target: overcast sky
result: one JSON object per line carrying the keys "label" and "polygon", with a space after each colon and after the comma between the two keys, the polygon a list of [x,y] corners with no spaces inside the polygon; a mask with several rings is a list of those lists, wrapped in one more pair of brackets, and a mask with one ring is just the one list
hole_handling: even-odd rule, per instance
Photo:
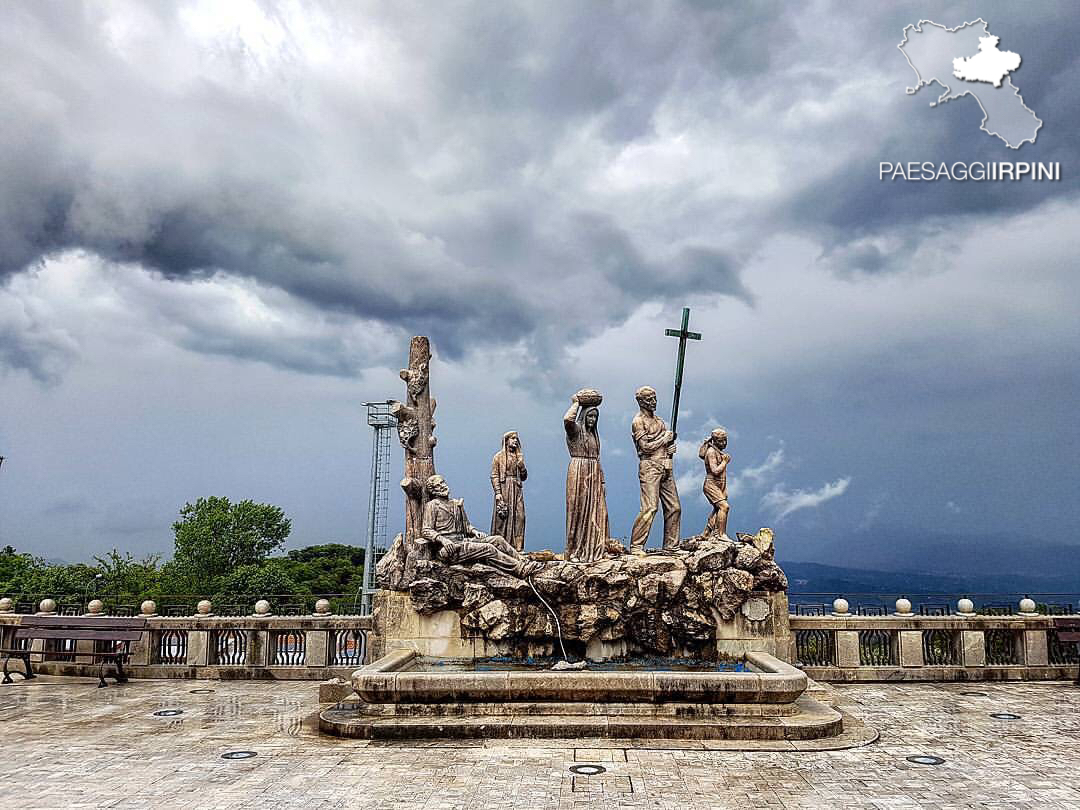
{"label": "overcast sky", "polygon": [[[108,550],[171,551],[171,523],[183,502],[208,494],[278,503],[294,520],[290,545],[363,541],[371,444],[361,402],[403,396],[398,374],[413,333],[433,339],[432,391],[439,400],[436,463],[479,527],[490,523],[489,465],[504,430],[519,430],[531,475],[526,486],[529,548],[563,548],[565,449],[560,420],[572,393],[587,384],[604,392],[600,425],[613,535],[626,537],[637,510],[636,460],[629,434],[636,386],[653,384],[668,420],[676,341],[663,335],[687,305],[703,341],[688,346],[678,462],[686,535],[699,531],[706,516],[696,444],[717,423],[731,432],[732,530],[775,526],[781,557],[813,560],[830,539],[852,537],[849,565],[887,529],[1078,541],[1080,279],[1077,274],[1080,29],[1073,3],[833,3],[473,3],[24,2],[0,5],[0,455],[0,542],[45,556],[77,561]],[[978,130],[983,115],[971,97],[931,109],[932,93],[906,94],[915,77],[898,48],[905,26],[926,17],[951,27],[981,16],[1023,63],[1011,78],[1045,126],[1018,151]],[[1060,161],[1060,183],[880,183],[878,161]],[[394,443],[394,492],[402,462]]]}

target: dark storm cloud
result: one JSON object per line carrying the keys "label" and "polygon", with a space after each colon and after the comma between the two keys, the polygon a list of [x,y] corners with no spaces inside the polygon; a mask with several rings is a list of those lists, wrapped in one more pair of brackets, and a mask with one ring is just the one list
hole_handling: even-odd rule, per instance
{"label": "dark storm cloud", "polygon": [[[565,450],[559,418],[570,391],[585,384],[605,391],[604,442],[613,530],[625,533],[637,510],[636,467],[628,431],[636,386],[669,382],[675,342],[662,336],[687,304],[705,340],[689,350],[678,461],[688,528],[705,521],[695,440],[718,423],[731,427],[735,470],[747,473],[732,525],[751,530],[787,512],[786,549],[813,549],[813,537],[861,526],[947,523],[951,529],[1053,531],[1075,523],[1075,411],[1077,278],[1071,269],[1080,73],[1071,4],[925,3],[498,2],[92,3],[24,1],[0,5],[0,373],[0,415],[0,448],[6,455],[0,511],[17,544],[54,553],[168,545],[168,524],[183,501],[213,492],[281,503],[295,518],[297,543],[359,538],[369,446],[358,400],[401,395],[397,370],[408,334],[432,335],[440,406],[440,465],[480,521],[490,498],[488,463],[503,429],[519,428],[530,454],[530,547],[557,546],[563,529]],[[1018,154],[979,130],[979,110],[969,99],[930,110],[931,91],[905,95],[915,76],[896,47],[905,26],[925,16],[953,26],[980,16],[1025,60],[1015,81],[1046,125]],[[1060,160],[1065,180],[1055,184],[891,183],[878,180],[879,160]],[[70,491],[101,507],[92,517],[46,508]]]}
{"label": "dark storm cloud", "polygon": [[[871,125],[880,136],[849,143],[853,158],[813,185],[792,196],[783,206],[792,226],[813,234],[823,242],[824,255],[840,273],[855,270],[871,273],[904,269],[922,239],[974,218],[1019,214],[1050,201],[1076,196],[1080,182],[1074,168],[1080,164],[1080,144],[1073,134],[1080,128],[1080,107],[1076,93],[1069,91],[1080,78],[1071,5],[1062,2],[1040,7],[1037,15],[1012,3],[958,3],[913,11],[909,5],[877,13],[860,8],[860,17],[871,16],[859,47],[898,80],[886,86],[892,96]],[[1013,76],[1025,102],[1044,122],[1035,142],[1014,150],[979,129],[983,113],[975,99],[966,96],[935,108],[928,106],[945,90],[935,83],[910,97],[901,89],[914,86],[916,77],[895,45],[902,39],[896,34],[920,16],[953,27],[980,17],[990,22],[990,32],[1001,37],[1001,48],[1020,52],[1025,60]],[[1060,182],[915,182],[879,180],[879,162],[899,163],[908,161],[933,163],[1018,161],[1062,163]],[[874,237],[892,237],[900,243],[893,253],[865,243]]]}
{"label": "dark storm cloud", "polygon": [[[732,254],[696,234],[688,246],[641,238],[579,189],[565,187],[552,166],[574,152],[565,140],[580,126],[597,126],[601,143],[617,148],[651,132],[657,108],[668,97],[767,70],[774,50],[795,35],[775,3],[739,10],[655,4],[620,10],[609,6],[463,5],[433,16],[430,6],[404,4],[359,11],[351,5],[327,5],[331,50],[373,37],[372,76],[306,62],[299,21],[274,4],[263,5],[268,21],[282,31],[282,40],[262,54],[238,37],[200,41],[185,19],[185,4],[122,10],[48,2],[7,6],[0,36],[0,116],[12,125],[0,128],[0,278],[21,272],[43,258],[70,249],[88,250],[110,261],[137,263],[171,281],[213,278],[219,272],[253,278],[325,309],[432,334],[446,356],[460,356],[467,344],[529,340],[558,347],[551,323],[572,323],[567,336],[589,334],[622,320],[647,298],[677,299],[689,292],[745,296]],[[588,294],[551,294],[553,282]],[[236,355],[249,356],[252,348],[237,335]]]}
{"label": "dark storm cloud", "polygon": [[[895,43],[918,14],[908,7],[852,10],[840,3],[793,11],[786,4],[459,4],[455,6],[316,4],[297,14],[274,2],[227,25],[228,14],[190,4],[114,7],[46,2],[5,6],[0,40],[0,159],[0,278],[16,275],[43,258],[73,248],[144,267],[174,284],[232,276],[251,279],[335,316],[378,322],[404,332],[430,332],[445,357],[461,357],[467,346],[526,344],[540,364],[554,363],[566,346],[622,322],[645,301],[721,295],[751,300],[739,276],[743,260],[766,240],[787,230],[812,235],[829,265],[842,274],[903,269],[925,237],[967,217],[1024,210],[1075,188],[1072,178],[1058,184],[891,183],[877,180],[878,160],[1003,160],[1001,144],[978,130],[977,105],[963,100],[929,111],[929,89],[910,99],[901,91],[913,78]],[[1022,157],[1070,162],[1079,147],[1071,134],[1080,121],[1075,102],[1055,103],[1077,72],[1070,27],[1039,24],[1007,6],[978,7],[1026,58],[1016,80],[1047,125]],[[202,336],[188,323],[184,346],[297,367],[309,362],[303,351],[286,358],[262,340],[206,322]],[[47,345],[24,336],[5,348],[6,363],[48,375],[33,353]],[[958,2],[934,11],[951,25],[973,17],[974,7]],[[353,358],[312,363],[311,371],[353,373]],[[781,181],[771,186],[760,179],[777,167]]]}

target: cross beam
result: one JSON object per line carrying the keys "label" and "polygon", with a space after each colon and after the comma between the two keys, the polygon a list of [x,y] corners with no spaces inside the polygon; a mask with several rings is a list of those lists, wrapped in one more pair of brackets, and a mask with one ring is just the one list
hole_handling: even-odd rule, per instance
{"label": "cross beam", "polygon": [[671,431],[676,433],[684,365],[686,340],[701,340],[701,333],[688,331],[690,308],[683,308],[681,328],[677,330],[673,329],[667,329],[664,335],[679,338],[679,345],[676,368],[671,423]]}

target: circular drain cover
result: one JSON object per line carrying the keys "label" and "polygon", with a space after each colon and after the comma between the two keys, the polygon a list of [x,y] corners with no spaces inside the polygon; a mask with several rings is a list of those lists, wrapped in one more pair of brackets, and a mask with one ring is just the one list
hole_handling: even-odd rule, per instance
{"label": "circular drain cover", "polygon": [[239,760],[252,758],[258,755],[257,753],[252,751],[242,751],[232,751],[222,754],[221,758],[229,760]]}
{"label": "circular drain cover", "polygon": [[964,691],[959,694],[963,696],[978,697],[983,697],[987,696],[987,693],[978,691]]}
{"label": "circular drain cover", "polygon": [[1004,720],[1017,720],[1022,718],[1018,715],[1010,713],[992,713],[990,716],[995,719]]}
{"label": "circular drain cover", "polygon": [[945,760],[939,757],[926,755],[907,756],[906,760],[913,763],[923,765],[930,765],[934,766],[943,764]]}
{"label": "circular drain cover", "polygon": [[212,689],[205,688],[201,689],[196,689],[190,690],[190,694],[205,694],[212,693],[216,690]]}
{"label": "circular drain cover", "polygon": [[161,717],[170,717],[177,716],[183,714],[183,710],[177,709],[167,709],[154,712],[154,716]]}
{"label": "circular drain cover", "polygon": [[580,775],[597,775],[606,772],[606,770],[603,766],[590,764],[578,765],[570,766],[569,770],[573,773]]}

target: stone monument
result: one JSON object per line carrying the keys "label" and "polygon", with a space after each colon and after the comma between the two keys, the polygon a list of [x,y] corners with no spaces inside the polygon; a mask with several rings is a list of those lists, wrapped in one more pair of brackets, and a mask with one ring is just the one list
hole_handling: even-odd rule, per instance
{"label": "stone monument", "polygon": [[499,571],[519,577],[525,577],[539,570],[541,565],[521,557],[516,549],[501,536],[484,534],[470,524],[464,510],[463,501],[450,499],[448,486],[442,475],[433,475],[427,480],[425,487],[428,497],[424,510],[421,532],[417,542],[421,559],[435,559],[447,565],[459,564],[482,563]]}
{"label": "stone monument", "polygon": [[645,554],[645,547],[658,507],[662,506],[664,522],[663,548],[674,548],[679,542],[681,507],[677,491],[673,467],[673,457],[675,453],[675,435],[656,414],[657,394],[653,388],[646,386],[637,390],[635,397],[640,409],[631,424],[632,437],[639,457],[640,512],[633,525],[631,536],[631,552],[638,555]]}
{"label": "stone monument", "polygon": [[725,452],[727,445],[727,434],[725,428],[719,427],[714,429],[701,445],[698,454],[705,466],[705,478],[703,486],[703,493],[713,509],[704,529],[705,534],[717,534],[726,539],[729,508],[727,492],[727,467],[731,459],[730,455]]}
{"label": "stone monument", "polygon": [[503,435],[501,450],[493,456],[490,479],[494,495],[491,526],[491,534],[501,536],[519,552],[524,549],[526,515],[523,492],[523,484],[528,474],[519,437],[517,431],[509,431]]}
{"label": "stone monument", "polygon": [[[434,473],[432,419],[435,401],[430,397],[428,367],[431,355],[426,337],[412,339],[409,368],[401,373],[408,390],[407,404],[397,406],[406,461],[406,527],[378,565],[372,657],[403,646],[422,655],[456,658],[547,656],[564,646],[570,656],[599,660],[638,655],[691,658],[708,662],[760,652],[792,660],[785,575],[773,560],[773,534],[768,528],[730,540],[715,521],[703,535],[678,538],[678,503],[672,480],[668,497],[664,475],[657,476],[657,500],[670,507],[665,514],[665,547],[660,551],[631,556],[611,541],[597,425],[601,395],[592,388],[578,391],[563,419],[570,459],[567,475],[567,553],[561,556],[550,551],[522,553],[504,536],[483,534],[469,523],[462,502],[450,499],[445,481]],[[655,397],[643,390],[640,432],[645,461],[660,453],[669,460],[674,436],[655,415]],[[503,451],[520,452],[512,448],[506,438]]]}
{"label": "stone monument", "polygon": [[594,562],[604,557],[609,536],[609,523],[604,475],[599,459],[600,443],[597,426],[602,395],[594,389],[582,389],[573,396],[572,403],[563,418],[567,446],[570,457],[566,480],[566,559],[575,562]]}

